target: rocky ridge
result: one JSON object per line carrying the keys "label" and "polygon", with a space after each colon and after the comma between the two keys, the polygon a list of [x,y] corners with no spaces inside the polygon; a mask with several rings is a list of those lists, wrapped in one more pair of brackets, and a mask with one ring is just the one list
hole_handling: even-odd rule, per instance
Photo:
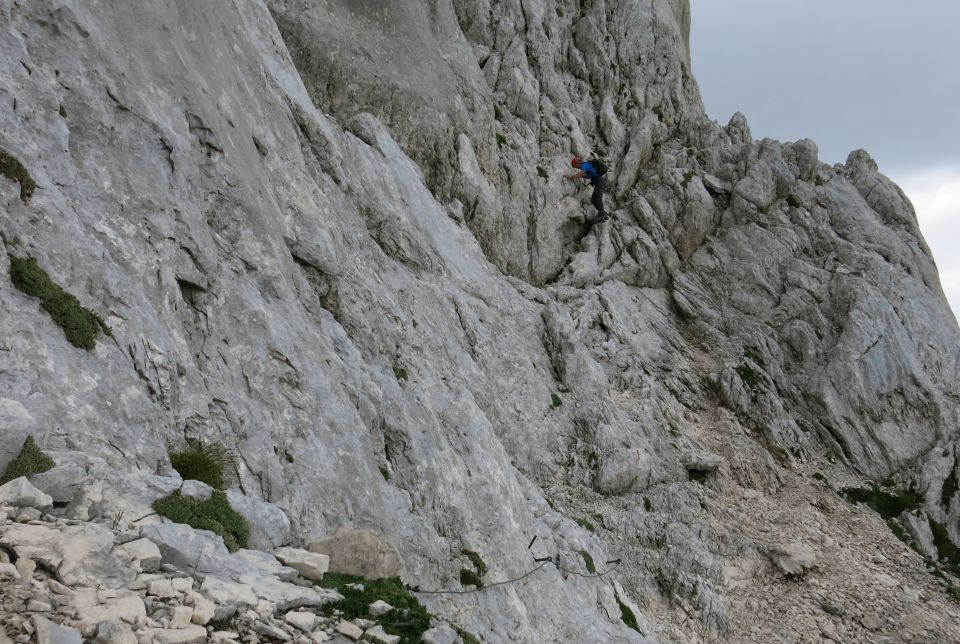
{"label": "rocky ridge", "polygon": [[[959,539],[957,485],[960,338],[909,202],[862,150],[834,168],[819,162],[813,142],[754,141],[742,115],[721,127],[703,115],[687,51],[689,5],[681,0],[610,3],[426,1],[387,7],[287,0],[149,4],[0,0],[0,96],[10,108],[0,115],[4,174],[0,295],[3,299],[0,466],[14,457],[29,434],[51,455],[78,452],[103,460],[94,479],[169,470],[166,443],[184,436],[222,442],[238,454],[239,482],[230,503],[258,499],[275,507],[299,542],[310,543],[344,525],[377,529],[401,555],[403,581],[424,589],[458,589],[469,551],[483,556],[487,582],[518,578],[546,555],[556,561],[527,580],[471,594],[423,596],[431,611],[490,641],[803,641],[835,635],[845,641],[959,640],[944,585],[925,572],[924,559],[895,538],[885,523],[818,485],[812,473],[851,488],[886,479],[920,497],[918,507],[889,518],[937,571]],[[35,299],[11,284],[13,258],[30,257],[104,324],[91,351],[72,345]],[[605,152],[614,178],[615,219],[589,231],[583,224],[585,200],[560,180],[570,153]],[[910,608],[899,624],[849,610],[872,601],[877,587],[917,590],[881,601],[874,613]],[[845,573],[888,576],[858,588]],[[113,520],[100,503],[92,503],[90,520]]]}

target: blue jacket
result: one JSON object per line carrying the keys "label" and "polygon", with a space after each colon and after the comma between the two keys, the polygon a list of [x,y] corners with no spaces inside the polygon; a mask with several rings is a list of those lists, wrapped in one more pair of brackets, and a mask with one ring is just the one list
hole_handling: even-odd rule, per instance
{"label": "blue jacket", "polygon": [[586,174],[592,186],[596,186],[602,175],[599,172],[590,162],[581,162],[580,170]]}

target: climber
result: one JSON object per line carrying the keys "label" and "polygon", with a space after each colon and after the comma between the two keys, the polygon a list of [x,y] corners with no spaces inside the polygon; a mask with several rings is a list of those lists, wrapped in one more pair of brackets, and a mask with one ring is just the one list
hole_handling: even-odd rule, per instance
{"label": "climber", "polygon": [[597,215],[586,222],[591,225],[605,221],[609,216],[603,205],[603,195],[605,187],[605,178],[606,168],[602,163],[594,159],[583,161],[579,156],[574,156],[571,162],[572,167],[579,169],[578,173],[570,175],[564,175],[566,179],[571,181],[582,178],[588,178],[594,190],[590,201],[597,210]]}

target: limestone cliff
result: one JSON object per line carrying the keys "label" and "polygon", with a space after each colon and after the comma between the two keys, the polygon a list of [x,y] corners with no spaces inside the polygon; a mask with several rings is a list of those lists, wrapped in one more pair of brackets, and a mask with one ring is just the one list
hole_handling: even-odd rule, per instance
{"label": "limestone cliff", "polygon": [[[83,451],[122,471],[169,472],[166,442],[185,436],[225,443],[239,455],[239,491],[283,508],[296,542],[306,543],[346,525],[381,530],[402,556],[404,581],[423,590],[458,589],[464,550],[481,554],[489,583],[522,576],[544,555],[557,561],[523,581],[467,595],[423,595],[430,610],[491,642],[804,641],[812,633],[857,642],[910,630],[933,641],[960,639],[943,587],[875,515],[830,490],[888,478],[923,497],[922,508],[894,520],[930,558],[946,557],[948,545],[930,533],[939,525],[960,542],[956,488],[960,411],[960,335],[909,201],[862,150],[833,168],[820,162],[814,142],[754,141],[742,115],[723,127],[706,118],[689,65],[689,4],[683,0],[420,0],[386,4],[345,0],[29,0],[0,0],[0,150],[23,166],[36,188],[12,171],[1,179],[0,469],[30,434],[48,451]],[[12,285],[11,261],[30,257],[109,328],[89,351],[73,345],[37,301]],[[613,220],[588,229],[586,195],[562,180],[572,154],[602,153],[609,163]],[[816,587],[786,580],[776,552],[793,540],[817,549]],[[915,601],[891,590],[868,609],[884,618],[874,630],[862,604],[887,581],[920,590]],[[622,606],[636,608],[637,629],[624,624]],[[822,599],[847,606],[837,613],[820,609]]]}

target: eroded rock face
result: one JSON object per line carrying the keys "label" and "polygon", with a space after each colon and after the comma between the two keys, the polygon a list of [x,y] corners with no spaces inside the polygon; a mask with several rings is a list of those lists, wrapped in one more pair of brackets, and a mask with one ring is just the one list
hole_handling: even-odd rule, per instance
{"label": "eroded rock face", "polygon": [[[150,504],[183,485],[166,456],[166,443],[186,435],[224,443],[237,454],[238,488],[230,494],[259,525],[258,548],[313,542],[347,525],[378,531],[403,560],[404,581],[425,589],[457,588],[462,550],[482,552],[488,582],[517,577],[531,569],[530,552],[568,562],[620,560],[617,586],[545,566],[532,584],[477,593],[470,604],[424,597],[430,607],[488,641],[654,641],[685,641],[692,632],[736,639],[754,610],[731,603],[723,569],[760,570],[764,527],[733,519],[728,503],[809,489],[805,468],[823,467],[852,486],[860,475],[912,479],[924,497],[924,509],[958,540],[956,488],[960,337],[909,203],[863,151],[832,169],[820,163],[813,142],[754,141],[742,114],[723,127],[706,119],[689,68],[687,2],[568,3],[426,0],[379,7],[336,1],[149,2],[0,1],[0,79],[11,108],[0,112],[0,148],[21,161],[38,185],[27,203],[17,183],[0,177],[2,331],[0,468],[32,432],[58,465],[33,482],[77,520],[157,522]],[[9,283],[10,257],[30,256],[111,328],[90,352],[73,347],[43,309]],[[604,150],[609,161],[611,222],[586,230],[587,194],[562,181],[572,155]],[[253,607],[259,598],[248,586],[210,575],[208,592]],[[709,476],[689,481],[690,454],[710,454]],[[635,608],[642,635],[623,623],[621,605]],[[839,510],[824,520],[823,529],[842,527]],[[797,629],[821,632],[798,616]]]}

